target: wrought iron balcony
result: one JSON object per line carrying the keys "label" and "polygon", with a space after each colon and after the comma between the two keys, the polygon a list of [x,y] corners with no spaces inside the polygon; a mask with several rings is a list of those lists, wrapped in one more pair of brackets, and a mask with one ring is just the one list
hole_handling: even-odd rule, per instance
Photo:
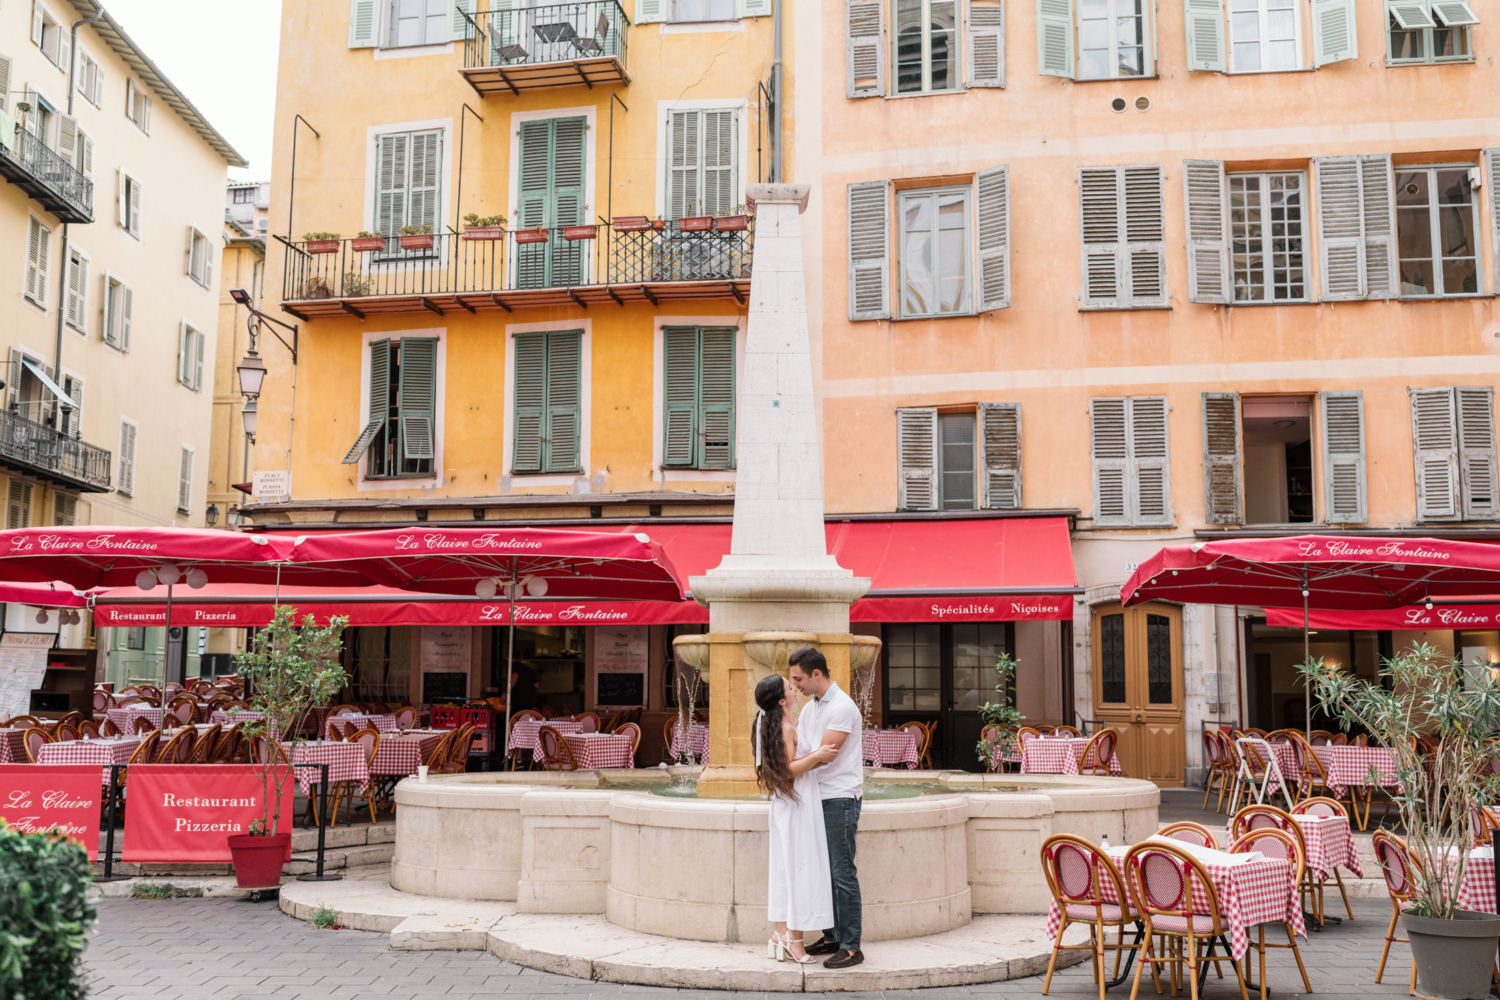
{"label": "wrought iron balcony", "polygon": [[93,219],[93,183],[33,134],[17,124],[10,149],[0,145],[0,172],[62,221],[70,223],[91,223]]}
{"label": "wrought iron balcony", "polygon": [[111,489],[111,451],[71,437],[52,428],[10,411],[0,411],[0,465],[10,466],[42,480],[87,492],[102,492]]}
{"label": "wrought iron balcony", "polygon": [[308,321],[321,316],[424,311],[445,312],[575,305],[583,307],[669,300],[748,299],[753,248],[753,221],[740,216],[655,223],[644,217],[618,217],[611,223],[546,230],[509,231],[499,228],[380,240],[285,241],[282,309]]}
{"label": "wrought iron balcony", "polygon": [[626,67],[626,42],[629,20],[616,0],[578,0],[574,2],[464,14],[467,21],[463,75],[480,95],[503,93],[519,94],[522,90],[630,82]]}

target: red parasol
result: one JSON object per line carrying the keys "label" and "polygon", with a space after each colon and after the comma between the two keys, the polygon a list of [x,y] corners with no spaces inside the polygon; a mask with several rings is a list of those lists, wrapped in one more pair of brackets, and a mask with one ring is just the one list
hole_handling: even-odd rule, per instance
{"label": "red parasol", "polygon": [[149,527],[87,526],[77,527],[31,528],[0,531],[0,578],[8,582],[63,582],[79,589],[135,584],[142,571],[158,572],[169,565],[179,569],[175,580],[195,569],[203,569],[206,576],[218,568],[234,566],[234,573],[221,575],[242,582],[276,582],[276,564],[285,560],[291,547],[288,539],[211,530]]}
{"label": "red parasol", "polygon": [[48,583],[0,583],[0,602],[17,603],[38,607],[81,608],[88,606],[89,594],[76,591],[66,583],[56,581]]}

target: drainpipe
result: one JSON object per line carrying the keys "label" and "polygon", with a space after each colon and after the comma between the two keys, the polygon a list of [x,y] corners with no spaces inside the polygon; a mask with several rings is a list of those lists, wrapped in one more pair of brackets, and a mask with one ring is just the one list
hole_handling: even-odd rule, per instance
{"label": "drainpipe", "polygon": [[783,0],[773,0],[773,20],[774,54],[772,72],[772,130],[771,183],[778,183],[783,180],[782,161],[783,88],[782,79],[783,46],[782,41]]}
{"label": "drainpipe", "polygon": [[[56,325],[54,363],[54,373],[57,378],[61,378],[61,358],[63,339],[63,332],[67,285],[68,255],[68,222],[63,222],[61,246],[63,262],[59,270],[58,316]],[[96,14],[89,18],[76,21],[71,28],[69,49],[70,63],[68,70],[68,90],[67,113],[71,118],[75,99],[74,72],[76,64],[76,40],[79,28],[84,25],[96,22],[104,16],[105,10],[100,6]]]}

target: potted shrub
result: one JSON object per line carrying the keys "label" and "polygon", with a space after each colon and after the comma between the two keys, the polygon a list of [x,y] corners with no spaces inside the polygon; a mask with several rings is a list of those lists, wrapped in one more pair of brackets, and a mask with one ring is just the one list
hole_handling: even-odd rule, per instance
{"label": "potted shrub", "polygon": [[[1460,909],[1457,897],[1474,843],[1473,816],[1500,788],[1486,765],[1495,752],[1487,737],[1500,727],[1500,683],[1488,668],[1468,669],[1460,662],[1423,643],[1383,661],[1376,684],[1360,680],[1350,671],[1319,658],[1298,666],[1321,708],[1346,728],[1358,723],[1392,753],[1401,790],[1394,795],[1405,828],[1407,845],[1421,870],[1414,878],[1413,904],[1401,914],[1404,929],[1408,932],[1420,988],[1425,995],[1460,1000],[1479,1000],[1489,995],[1492,964],[1500,931],[1500,915]],[[1420,734],[1439,745],[1432,757],[1422,755],[1415,738]]]}
{"label": "potted shrub", "polygon": [[88,994],[90,978],[80,963],[98,914],[95,902],[89,895],[92,878],[87,852],[77,843],[52,833],[26,833],[0,825],[0,922],[0,997],[81,998]]}
{"label": "potted shrub", "polygon": [[998,768],[1004,757],[1014,752],[1017,744],[1017,734],[1025,719],[1014,705],[1014,681],[1016,662],[1007,654],[1002,654],[996,665],[998,676],[996,690],[1000,696],[999,704],[986,702],[979,709],[982,725],[987,729],[993,727],[997,732],[980,740],[976,746],[976,752],[981,763]]}
{"label": "potted shrub", "polygon": [[474,213],[470,213],[464,217],[465,228],[461,238],[465,240],[491,240],[503,239],[505,234],[504,221],[504,216],[481,217]]}
{"label": "potted shrub", "polygon": [[329,232],[309,232],[304,234],[306,252],[310,254],[326,254],[339,252],[340,246],[340,234]]}
{"label": "potted shrub", "polygon": [[372,232],[361,231],[356,238],[351,240],[351,248],[357,252],[382,251],[385,247],[385,240],[379,231]]}
{"label": "potted shrub", "polygon": [[255,772],[263,783],[262,818],[252,822],[248,833],[227,836],[239,886],[246,888],[264,888],[278,885],[282,866],[288,852],[292,834],[280,832],[282,794],[293,773],[291,763],[302,738],[303,723],[311,706],[324,703],[348,681],[340,662],[342,633],[348,617],[331,617],[327,626],[318,626],[310,613],[299,624],[294,607],[277,605],[271,624],[255,636],[251,650],[235,657],[239,676],[246,678],[254,692],[249,706],[263,718],[245,725],[242,731],[248,739],[278,740],[285,732],[292,742],[284,760],[275,752],[263,754]]}
{"label": "potted shrub", "polygon": [[404,226],[400,228],[399,244],[403,250],[429,250],[434,246],[435,238],[430,225],[424,225],[419,227],[411,226]]}

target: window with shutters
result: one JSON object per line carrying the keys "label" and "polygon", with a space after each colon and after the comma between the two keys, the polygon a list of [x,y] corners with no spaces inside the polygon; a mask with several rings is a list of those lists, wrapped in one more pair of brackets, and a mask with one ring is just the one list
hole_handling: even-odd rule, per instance
{"label": "window with shutters", "polygon": [[186,514],[191,511],[193,480],[194,448],[183,444],[180,451],[179,470],[176,509],[180,513]]}
{"label": "window with shutters", "polygon": [[684,469],[728,469],[734,467],[736,373],[735,368],[735,327],[664,327],[663,332],[664,382],[662,467]]}
{"label": "window with shutters", "polygon": [[389,48],[441,44],[451,41],[453,0],[387,0],[384,4],[384,16],[387,32],[385,46]]}
{"label": "window with shutters", "polygon": [[1306,301],[1308,297],[1306,259],[1305,174],[1298,172],[1256,174],[1230,174],[1227,178],[1228,188],[1233,301],[1237,303]]}
{"label": "window with shutters", "polygon": [[206,288],[210,286],[212,278],[212,247],[206,235],[196,227],[190,227],[187,232],[186,272],[191,279]]}
{"label": "window with shutters", "polygon": [[1500,516],[1500,484],[1496,471],[1496,431],[1492,385],[1472,387],[1439,387],[1411,389],[1417,512],[1418,520],[1494,520]]}
{"label": "window with shutters", "polygon": [[68,268],[65,288],[66,298],[64,312],[66,323],[81,333],[87,333],[89,273],[89,256],[76,246],[70,244],[67,264]]}
{"label": "window with shutters", "polygon": [[586,283],[587,241],[573,241],[562,238],[560,227],[586,223],[586,158],[587,118],[581,117],[566,118],[533,120],[520,122],[519,185],[516,197],[517,229],[548,229],[549,238],[542,242],[519,244],[515,247],[515,287],[526,289],[564,287]]}
{"label": "window with shutters", "polygon": [[138,425],[136,421],[122,416],[120,424],[119,448],[116,475],[116,491],[127,496],[134,496],[134,476],[137,448]]}
{"label": "window with shutters", "polygon": [[56,526],[73,526],[77,524],[77,514],[78,496],[58,492],[54,492],[53,517],[52,524]]}
{"label": "window with shutters", "polygon": [[31,511],[34,488],[32,484],[12,477],[8,482],[6,528],[12,530],[29,527],[31,523]]}
{"label": "window with shutters", "polygon": [[582,331],[574,330],[515,334],[514,354],[512,432],[512,472],[516,474],[581,472],[582,386]]}
{"label": "window with shutters", "polygon": [[86,178],[92,179],[95,144],[94,139],[81,128],[76,128],[76,137],[71,159],[72,167]]}
{"label": "window with shutters", "polygon": [[130,351],[130,335],[131,315],[133,304],[133,292],[118,277],[107,273],[104,278],[104,313],[103,336],[105,343],[122,351]]}
{"label": "window with shutters", "polygon": [[667,154],[666,200],[668,216],[672,220],[695,216],[719,216],[733,214],[744,201],[737,170],[737,154],[739,143],[738,116],[735,110],[673,110],[667,124]]}
{"label": "window with shutters", "polygon": [[403,250],[398,243],[402,227],[430,227],[434,233],[439,229],[443,175],[443,129],[413,132],[386,133],[375,136],[373,152],[375,159],[375,202],[372,215],[375,230],[386,238],[385,250],[378,255],[379,261],[436,256],[442,246],[441,240],[435,240],[433,249]]}
{"label": "window with shutters", "polygon": [[1471,27],[1479,23],[1469,0],[1386,0],[1387,32],[1387,61],[1391,64],[1412,64],[1472,61],[1474,57],[1470,34]]}
{"label": "window with shutters", "polygon": [[670,0],[671,22],[703,22],[736,20],[736,0]]}
{"label": "window with shutters", "polygon": [[50,245],[52,230],[36,216],[28,216],[28,227],[24,292],[26,298],[43,309],[47,308],[51,256]]}
{"label": "window with shutters", "polygon": [[141,222],[142,186],[140,181],[132,175],[122,170],[118,174],[119,182],[118,201],[117,206],[120,225],[130,235],[139,239],[141,231]]}
{"label": "window with shutters", "polygon": [[971,227],[972,188],[968,187],[902,191],[898,193],[900,314],[904,319],[973,313],[972,266],[974,237]]}
{"label": "window with shutters", "polygon": [[1469,295],[1480,293],[1478,235],[1480,225],[1478,204],[1469,175],[1472,165],[1462,164],[1443,167],[1398,167],[1394,175],[1396,227],[1399,262],[1400,297],[1431,297]]}
{"label": "window with shutters", "polygon": [[366,421],[360,435],[342,461],[352,465],[368,452],[367,479],[424,478],[432,476],[436,449],[436,414],[437,338],[376,339],[371,345]]}
{"label": "window with shutters", "polygon": [[909,510],[1019,509],[1021,505],[1021,432],[1019,403],[980,403],[975,409],[939,412],[935,407],[898,409],[898,507]]}
{"label": "window with shutters", "polygon": [[1097,527],[1151,527],[1172,525],[1173,518],[1170,487],[1170,463],[1167,416],[1169,408],[1165,396],[1093,398],[1090,405],[1091,443],[1094,501],[1094,522]]}
{"label": "window with shutters", "polygon": [[1387,154],[1355,156],[1323,157],[1315,159],[1316,172],[1319,249],[1323,299],[1330,301],[1391,298],[1397,295],[1395,230],[1391,157]]}
{"label": "window with shutters", "polygon": [[891,41],[894,72],[894,93],[901,94],[941,92],[961,89],[960,0],[893,0]]}
{"label": "window with shutters", "polygon": [[1164,204],[1163,171],[1159,164],[1137,166],[1080,168],[1078,176],[1080,194],[1081,258],[1084,308],[1145,308],[1166,306],[1168,297],[1165,268]]}
{"label": "window with shutters", "polygon": [[87,100],[96,106],[102,106],[103,73],[99,64],[89,52],[80,47],[75,71],[78,92]]}
{"label": "window with shutters", "polygon": [[81,438],[82,410],[84,399],[84,378],[73,374],[67,374],[60,380],[61,385],[74,405],[70,408],[58,408],[58,428],[61,433],[76,440]]}
{"label": "window with shutters", "polygon": [[1151,64],[1151,46],[1148,40],[1148,6],[1144,0],[1077,0],[1077,80],[1129,78],[1150,75],[1154,70]]}
{"label": "window with shutters", "polygon": [[185,320],[180,324],[178,362],[178,380],[184,387],[196,391],[201,390],[203,383],[204,355],[206,348],[206,339],[204,334]]}
{"label": "window with shutters", "polygon": [[1228,13],[1231,73],[1248,73],[1296,70],[1301,68],[1301,19],[1295,0],[1228,0]]}
{"label": "window with shutters", "polygon": [[[1311,523],[1316,519],[1313,488],[1312,399],[1306,396],[1252,396],[1238,399],[1242,467],[1239,475],[1243,485],[1243,517],[1239,524],[1292,524]],[[1362,458],[1360,423],[1356,420],[1353,431],[1355,452]],[[1232,521],[1206,519],[1213,523],[1237,523]],[[1212,400],[1205,394],[1205,413]],[[1341,422],[1336,433],[1346,433]],[[1232,394],[1217,394],[1221,397],[1234,398]],[[1331,428],[1324,426],[1325,439]],[[1328,420],[1325,404],[1324,423]]]}
{"label": "window with shutters", "polygon": [[132,78],[126,78],[126,99],[125,112],[130,121],[141,131],[146,134],[150,134],[153,101],[143,86]]}
{"label": "window with shutters", "polygon": [[69,53],[69,30],[62,21],[41,3],[33,1],[33,16],[32,39],[46,58],[60,68],[66,70]]}

